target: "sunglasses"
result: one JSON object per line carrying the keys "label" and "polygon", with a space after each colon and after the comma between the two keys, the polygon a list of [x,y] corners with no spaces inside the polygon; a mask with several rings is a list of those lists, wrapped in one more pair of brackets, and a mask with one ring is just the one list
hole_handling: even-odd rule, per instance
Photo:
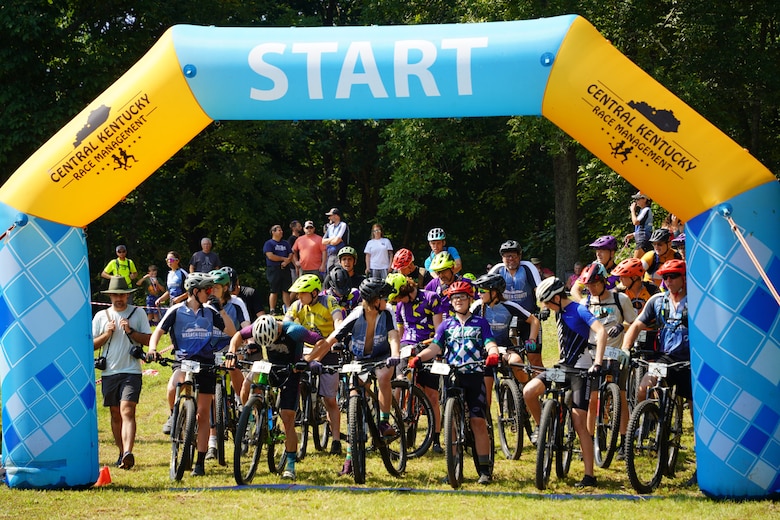
{"label": "sunglasses", "polygon": [[454,302],[457,301],[468,299],[468,295],[464,294],[455,294],[451,296],[450,295],[450,300]]}
{"label": "sunglasses", "polygon": [[172,263],[178,260],[174,258],[169,258],[167,259],[166,260],[167,263]]}
{"label": "sunglasses", "polygon": [[479,290],[478,288],[478,293],[481,294],[485,294],[489,293],[489,290],[487,289],[480,288]]}
{"label": "sunglasses", "polygon": [[662,279],[666,281],[667,280],[671,279],[673,280],[678,278],[682,275],[679,273],[669,273],[671,274],[666,274],[662,275]]}
{"label": "sunglasses", "polygon": [[116,252],[117,254],[121,253],[125,253],[128,251],[124,250],[117,250]]}
{"label": "sunglasses", "polygon": [[305,229],[314,229],[314,226],[305,226]]}

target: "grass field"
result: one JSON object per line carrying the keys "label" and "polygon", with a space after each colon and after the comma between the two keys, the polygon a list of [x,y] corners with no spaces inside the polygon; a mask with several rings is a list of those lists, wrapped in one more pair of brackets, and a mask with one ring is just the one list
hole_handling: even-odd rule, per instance
{"label": "grass field", "polygon": [[[298,478],[294,486],[269,473],[263,459],[252,487],[235,488],[231,464],[223,468],[212,461],[207,463],[205,477],[192,477],[187,474],[181,482],[172,482],[168,476],[170,444],[160,430],[168,412],[165,402],[165,387],[171,369],[149,364],[159,374],[144,377],[144,386],[138,410],[138,431],[135,451],[136,465],[130,472],[114,468],[117,452],[110,434],[108,412],[101,407],[98,415],[101,465],[111,466],[112,485],[83,491],[35,491],[0,488],[0,518],[15,518],[21,515],[27,520],[42,518],[148,518],[163,519],[248,517],[301,518],[311,515],[326,518],[614,518],[636,518],[650,516],[657,518],[780,518],[779,504],[769,501],[740,503],[711,501],[695,488],[686,488],[682,485],[692,474],[695,460],[688,414],[687,431],[677,478],[665,479],[654,495],[642,497],[635,496],[626,476],[624,462],[614,462],[607,470],[595,469],[600,487],[583,492],[572,487],[583,475],[582,462],[575,460],[568,478],[559,481],[553,473],[548,491],[538,492],[533,483],[535,450],[527,442],[520,461],[506,461],[498,451],[493,483],[487,487],[477,485],[473,464],[465,465],[465,486],[456,493],[440,479],[447,473],[443,456],[429,453],[420,460],[410,460],[404,478],[396,479],[387,474],[378,455],[369,455],[367,485],[356,487],[351,479],[336,476],[342,462],[341,458],[311,451],[297,466]],[[547,349],[545,357],[549,365],[556,357],[553,323],[549,321],[544,324]]]}

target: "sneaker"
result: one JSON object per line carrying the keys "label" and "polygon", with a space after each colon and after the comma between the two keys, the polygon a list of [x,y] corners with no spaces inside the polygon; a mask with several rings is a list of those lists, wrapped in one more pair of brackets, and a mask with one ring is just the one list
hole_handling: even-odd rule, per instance
{"label": "sneaker", "polygon": [[196,464],[193,469],[191,473],[191,476],[205,476],[205,470],[204,465],[200,464]]}
{"label": "sneaker", "polygon": [[379,432],[382,437],[388,437],[396,435],[396,431],[394,427],[387,421],[381,421],[378,426]]}
{"label": "sneaker", "polygon": [[122,464],[123,456],[123,454],[120,454],[117,461],[115,465],[121,468]]}
{"label": "sneaker", "polygon": [[342,469],[338,474],[340,476],[351,475],[353,472],[352,467],[352,463],[351,459],[347,459],[344,463]]}
{"label": "sneaker", "polygon": [[168,418],[164,424],[162,428],[162,433],[166,435],[170,435],[172,428],[172,413]]}
{"label": "sneaker", "polygon": [[616,460],[621,461],[625,459],[625,447],[626,446],[622,445],[618,448],[616,455]]}
{"label": "sneaker", "polygon": [[296,479],[296,475],[295,471],[288,468],[287,470],[286,468],[282,474],[282,479],[290,480],[294,480]]}
{"label": "sneaker", "polygon": [[537,425],[530,436],[531,443],[535,446],[536,446],[538,438],[539,431],[539,427]]}
{"label": "sneaker", "polygon": [[218,455],[216,447],[209,447],[207,450],[206,457],[205,455],[205,460],[216,460]]}
{"label": "sneaker", "polygon": [[333,455],[341,455],[342,451],[341,444],[339,440],[334,440],[332,443],[330,450],[330,454]]}
{"label": "sneaker", "polygon": [[443,454],[444,452],[443,448],[441,447],[440,443],[436,442],[435,444],[434,442],[432,449],[433,453],[438,454]]}
{"label": "sneaker", "polygon": [[597,487],[597,480],[595,476],[585,475],[581,481],[574,484],[575,488],[593,487]]}
{"label": "sneaker", "polygon": [[697,472],[695,471],[690,479],[685,482],[684,485],[686,487],[691,487],[696,486],[698,485]]}
{"label": "sneaker", "polygon": [[134,455],[130,452],[125,452],[123,456],[122,456],[120,468],[127,470],[131,469],[134,465]]}
{"label": "sneaker", "polygon": [[491,483],[492,479],[490,475],[486,474],[480,474],[479,478],[477,482],[481,485],[487,485]]}

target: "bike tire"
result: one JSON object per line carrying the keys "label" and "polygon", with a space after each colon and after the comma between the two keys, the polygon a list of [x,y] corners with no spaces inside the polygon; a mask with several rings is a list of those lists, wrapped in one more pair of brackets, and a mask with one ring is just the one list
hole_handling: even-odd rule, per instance
{"label": "bike tire", "polygon": [[560,408],[560,421],[556,428],[558,439],[558,450],[556,456],[556,474],[558,478],[564,478],[568,475],[574,455],[577,438],[576,431],[574,427],[572,409],[565,405]]}
{"label": "bike tire", "polygon": [[299,390],[298,410],[296,411],[295,426],[298,441],[297,460],[302,461],[306,455],[308,446],[310,418],[312,414],[312,397],[310,387],[307,383],[301,383]]}
{"label": "bike tire", "polygon": [[540,420],[537,441],[537,448],[535,474],[535,484],[538,490],[545,490],[549,481],[551,473],[553,459],[555,458],[556,446],[556,424],[558,420],[558,404],[555,400],[549,399],[543,403]]}
{"label": "bike tire", "polygon": [[522,453],[524,438],[524,424],[525,420],[523,413],[525,409],[519,387],[513,379],[501,379],[498,388],[498,414],[497,421],[500,444],[502,452],[508,460],[518,460]]}
{"label": "bike tire", "polygon": [[664,440],[667,452],[667,458],[665,462],[665,475],[670,478],[674,478],[676,471],[676,467],[682,438],[683,418],[684,411],[682,398],[677,395],[670,405],[671,407],[667,430],[668,434]]}
{"label": "bike tire", "polygon": [[272,473],[280,474],[283,470],[286,464],[285,435],[282,429],[282,422],[280,417],[279,410],[275,403],[266,402],[266,418],[268,431],[267,440],[267,460],[269,471]]}
{"label": "bike tire", "polygon": [[465,418],[464,411],[458,399],[453,397],[447,399],[444,410],[444,414],[442,423],[443,439],[447,469],[447,474],[448,482],[453,489],[458,489],[462,485],[463,479],[464,452],[465,436]]}
{"label": "bike tire", "polygon": [[595,427],[594,444],[594,460],[597,467],[608,468],[616,452],[619,435],[619,430],[622,412],[620,404],[620,391],[618,385],[614,383],[609,383],[599,392],[598,414]]}
{"label": "bike tire", "polygon": [[[404,430],[403,416],[397,401],[393,398],[389,420],[390,425],[394,428],[395,434],[391,436],[380,437],[378,430],[372,433],[375,437],[384,466],[390,475],[396,477],[401,477],[405,470],[407,461],[406,438]],[[378,401],[375,401],[375,405],[378,406]]]}
{"label": "bike tire", "polygon": [[238,485],[248,485],[253,479],[257,470],[263,446],[267,438],[265,405],[258,396],[252,396],[244,407],[238,421],[236,432],[234,438],[235,442],[233,463],[234,469],[234,479]]}
{"label": "bike tire", "polygon": [[407,458],[420,458],[429,450],[433,440],[435,425],[435,418],[432,405],[425,393],[421,388],[406,381],[393,380],[392,385],[394,392],[399,394],[398,404],[402,415],[406,441]]}
{"label": "bike tire", "polygon": [[328,443],[331,435],[326,408],[322,396],[312,394],[312,411],[310,419],[310,424],[312,431],[312,437],[316,451],[323,451],[327,449]]}
{"label": "bike tire", "polygon": [[627,383],[627,399],[629,418],[638,404],[638,394],[641,381],[646,371],[646,367],[643,365],[636,365],[631,368]]}
{"label": "bike tire", "polygon": [[663,455],[664,451],[662,431],[663,427],[657,402],[653,400],[645,400],[636,407],[629,420],[626,439],[625,456],[627,475],[632,486],[638,493],[645,494],[651,493],[659,486],[663,472]]}
{"label": "bike tire", "polygon": [[364,409],[361,395],[354,395],[349,397],[348,404],[348,428],[352,457],[352,462],[353,478],[356,484],[364,484],[366,476],[366,439]]}
{"label": "bike tire", "polygon": [[179,481],[182,479],[185,472],[191,469],[195,450],[197,420],[196,405],[193,399],[189,398],[185,398],[180,400],[177,408],[174,409],[174,416],[172,425],[171,446],[170,476],[171,480]]}
{"label": "bike tire", "polygon": [[214,397],[214,427],[216,432],[217,452],[217,460],[219,465],[226,466],[225,447],[226,442],[227,404],[227,396],[224,381],[219,375],[217,379]]}

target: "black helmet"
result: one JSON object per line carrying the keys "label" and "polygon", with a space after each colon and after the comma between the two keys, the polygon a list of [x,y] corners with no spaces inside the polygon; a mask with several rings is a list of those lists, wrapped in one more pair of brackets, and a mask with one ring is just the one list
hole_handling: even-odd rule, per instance
{"label": "black helmet", "polygon": [[501,244],[499,251],[500,255],[511,252],[514,252],[518,254],[522,254],[522,250],[518,242],[514,240],[508,240]]}
{"label": "black helmet", "polygon": [[327,280],[329,289],[333,290],[341,296],[345,296],[349,294],[351,286],[349,274],[344,268],[339,265],[335,265],[331,270]]}
{"label": "black helmet", "polygon": [[669,230],[665,228],[661,228],[654,230],[650,238],[650,242],[669,242],[671,236]]}
{"label": "black helmet", "polygon": [[502,293],[506,290],[506,281],[503,276],[497,273],[490,273],[481,276],[474,281],[473,285],[481,289],[495,290]]}
{"label": "black helmet", "polygon": [[359,292],[362,299],[368,302],[370,302],[378,298],[386,297],[393,291],[393,287],[387,283],[384,279],[372,277],[362,281],[359,287]]}

